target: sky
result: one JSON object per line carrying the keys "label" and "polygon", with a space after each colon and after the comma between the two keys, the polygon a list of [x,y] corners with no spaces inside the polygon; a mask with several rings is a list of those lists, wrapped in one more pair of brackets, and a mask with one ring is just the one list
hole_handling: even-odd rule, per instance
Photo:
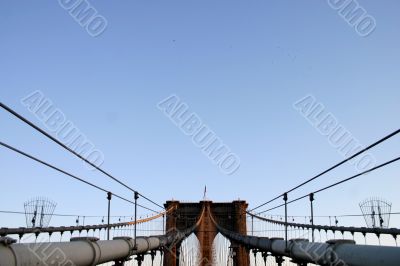
{"label": "sky", "polygon": [[[89,1],[107,27],[96,37],[57,1],[13,1],[0,2],[0,93],[1,101],[52,135],[58,136],[20,100],[37,91],[65,116],[104,156],[102,168],[161,205],[167,200],[200,201],[207,185],[207,199],[214,201],[247,200],[250,209],[278,195],[345,158],[318,129],[315,123],[310,123],[293,104],[306,97],[323,106],[324,115],[330,114],[360,144],[367,145],[398,129],[400,40],[398,32],[400,2],[394,1],[357,1],[376,22],[376,29],[364,38],[326,1],[171,1],[165,2],[143,1]],[[46,197],[57,203],[56,212],[86,215],[106,215],[107,202],[105,194],[1,147],[0,152],[1,210],[23,211],[24,202],[36,196]],[[102,174],[87,167],[84,163],[5,111],[0,109],[0,140],[5,142],[120,195],[133,199],[131,192]],[[360,214],[359,202],[371,197],[380,197],[392,203],[392,211],[399,211],[398,175],[399,163],[394,164],[316,195],[315,215]],[[172,95],[178,98],[240,159],[240,167],[231,175],[225,174],[170,118],[158,104]],[[348,164],[289,194],[289,200],[303,195],[359,172],[354,165]],[[397,156],[400,138],[396,136],[370,152],[378,165]],[[112,215],[133,215],[133,206],[115,198],[112,202]],[[289,215],[309,215],[309,201],[305,199],[289,206]],[[0,214],[2,226],[24,226],[23,216]],[[53,223],[72,224],[76,218],[61,218]],[[393,217],[390,227],[399,227],[400,218]],[[158,208],[140,197],[139,203],[152,208]],[[362,219],[342,221],[364,226]],[[283,209],[276,209],[270,214],[283,214]],[[267,207],[282,203],[281,198]],[[145,210],[140,210],[141,216],[149,213]]]}

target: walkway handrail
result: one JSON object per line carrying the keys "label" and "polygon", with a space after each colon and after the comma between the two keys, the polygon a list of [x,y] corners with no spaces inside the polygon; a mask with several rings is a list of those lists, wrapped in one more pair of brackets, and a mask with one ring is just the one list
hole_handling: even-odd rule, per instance
{"label": "walkway handrail", "polygon": [[18,235],[21,237],[26,234],[33,234],[38,235],[41,233],[49,233],[50,235],[54,233],[59,233],[79,231],[79,232],[93,230],[100,230],[110,228],[119,228],[135,224],[135,223],[139,224],[151,221],[171,212],[173,210],[173,206],[167,210],[159,213],[159,214],[146,218],[137,220],[136,222],[134,221],[118,223],[114,223],[109,225],[107,224],[90,225],[74,226],[69,226],[47,227],[42,227],[28,228],[24,227],[14,228],[6,228],[4,227],[0,228],[0,238],[8,235]]}
{"label": "walkway handrail", "polygon": [[[345,232],[349,232],[352,234],[356,233],[360,233],[364,235],[364,236],[369,233],[379,236],[384,234],[393,236],[396,239],[399,234],[400,236],[400,229],[396,228],[377,228],[357,227],[335,226],[305,224],[288,222],[286,226],[306,229],[310,229],[327,231],[337,232],[336,231],[343,233]],[[270,223],[282,225],[286,225],[285,221],[279,221],[259,216],[251,213],[247,211],[246,213],[253,217]]]}
{"label": "walkway handrail", "polygon": [[[0,265],[14,266],[21,265],[52,265],[55,263],[58,265],[69,265],[82,266],[95,265],[111,261],[123,261],[128,259],[132,255],[148,253],[148,251],[172,247],[191,234],[200,224],[205,214],[204,207],[196,223],[192,226],[184,230],[172,230],[166,234],[161,236],[139,237],[135,240],[129,237],[116,237],[112,240],[103,240],[101,241],[94,237],[81,237],[71,238],[70,242],[19,243],[17,245],[15,240],[7,237],[0,238]],[[107,228],[107,225],[98,225],[96,226],[90,226],[72,227],[72,229],[91,228],[89,229],[100,228]],[[119,223],[112,226],[124,226],[128,223]],[[68,227],[64,227],[65,231],[69,231]],[[8,229],[7,233],[11,232]],[[51,228],[44,228],[48,230]],[[136,242],[136,249],[134,247]]]}
{"label": "walkway handrail", "polygon": [[306,239],[293,239],[286,242],[281,238],[273,238],[261,237],[242,235],[225,229],[216,223],[211,215],[211,218],[220,233],[229,239],[247,247],[255,249],[263,252],[272,253],[268,255],[279,257],[290,257],[292,261],[299,264],[310,263],[321,265],[337,265],[360,266],[374,266],[378,265],[393,266],[399,265],[400,257],[400,248],[396,247],[364,245],[358,245],[352,240],[332,240],[325,243],[314,242],[310,242]]}
{"label": "walkway handrail", "polygon": [[161,236],[139,237],[136,240],[136,249],[134,249],[135,241],[129,237],[115,237],[114,240],[106,240],[100,241],[96,238],[90,237],[72,238],[70,242],[51,242],[41,243],[15,244],[5,243],[8,238],[0,238],[0,242],[4,242],[0,246],[0,265],[14,266],[21,265],[67,265],[82,266],[95,265],[111,261],[123,261],[127,259],[132,255],[144,253],[151,250],[156,250],[168,244],[175,238],[167,235]]}

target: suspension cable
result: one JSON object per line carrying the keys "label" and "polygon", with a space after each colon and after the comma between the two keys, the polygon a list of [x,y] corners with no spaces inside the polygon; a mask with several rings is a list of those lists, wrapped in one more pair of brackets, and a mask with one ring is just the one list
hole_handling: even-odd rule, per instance
{"label": "suspension cable", "polygon": [[264,203],[257,206],[249,211],[253,211],[270,203],[278,199],[284,195],[285,193],[289,193],[309,183],[334,169],[347,162],[368,150],[378,145],[383,142],[400,133],[400,129],[397,130],[382,138],[363,149],[349,157],[345,159],[331,167],[313,177],[290,189],[284,193],[283,193]]}
{"label": "suspension cable", "polygon": [[[389,215],[399,215],[400,213],[400,212],[386,212],[384,213],[376,213],[356,214],[352,214],[332,215],[314,215],[314,218],[323,218],[336,217],[340,218],[351,217],[359,217],[370,216]],[[310,217],[310,215],[288,215],[288,218],[305,218]],[[283,218],[284,216],[285,215],[272,214],[268,214],[267,218],[268,217],[278,217]],[[247,214],[251,216],[257,216],[253,213],[249,213],[251,212],[246,211]],[[0,213],[2,212],[1,210]]]}
{"label": "suspension cable", "polygon": [[[317,193],[324,191],[328,189],[356,178],[362,175],[369,173],[385,166],[393,163],[399,160],[400,160],[400,156],[393,159],[374,167],[350,177],[337,182],[310,193],[318,194]],[[287,202],[287,204],[289,204],[308,197],[311,194],[309,193],[305,195],[292,200]],[[259,214],[260,214],[276,209],[280,207],[285,206],[285,204],[281,204],[279,205],[274,207],[258,213]]]}
{"label": "suspension cable", "polygon": [[136,192],[143,198],[157,206],[163,209],[165,208],[163,206],[158,204],[152,200],[145,196],[141,194],[137,191],[124,183],[101,168],[88,160],[55,138],[37,126],[27,119],[22,116],[6,105],[1,102],[0,103],[0,107],[2,108],[33,128],[51,140],[59,145],[79,158],[98,170],[110,178],[131,191],[135,193]]}
{"label": "suspension cable", "polygon": [[[3,142],[0,142],[0,145],[11,150],[35,161],[46,166],[64,174],[73,178],[81,182],[107,193],[109,191],[92,183],[81,178],[57,167],[50,164],[44,161],[24,152]],[[117,194],[112,193],[114,196],[129,203],[134,204],[134,202],[127,199]],[[142,205],[137,204],[142,208],[150,211],[158,213],[158,212]]]}
{"label": "suspension cable", "polygon": [[[106,216],[104,215],[91,215],[75,214],[53,213],[52,216],[59,217],[76,217],[95,218],[101,218]],[[11,214],[35,214],[30,212],[16,211],[4,210],[0,210],[0,213]],[[110,215],[110,217],[117,218],[131,218],[134,216],[130,215]]]}

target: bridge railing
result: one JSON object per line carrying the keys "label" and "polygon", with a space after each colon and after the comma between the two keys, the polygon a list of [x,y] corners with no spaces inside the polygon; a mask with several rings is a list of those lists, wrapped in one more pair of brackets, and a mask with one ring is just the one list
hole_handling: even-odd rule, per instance
{"label": "bridge railing", "polygon": [[[357,245],[353,240],[333,240],[326,243],[310,242],[306,239],[292,239],[287,241],[282,238],[273,238],[242,235],[225,229],[218,225],[212,217],[211,218],[217,228],[224,236],[232,240],[258,252],[262,253],[265,258],[269,256],[274,256],[277,264],[282,265],[285,257],[291,258],[291,260],[299,265],[304,265],[308,263],[312,263],[320,265],[342,265],[365,266],[372,266],[381,265],[394,266],[399,264],[400,258],[400,248],[396,247],[365,245]],[[267,222],[282,223],[279,221],[274,221],[270,220]],[[305,226],[300,224],[293,224],[293,226]]]}
{"label": "bridge railing", "polygon": [[[0,232],[4,236],[0,238],[0,265],[51,265],[55,263],[58,265],[95,265],[111,261],[114,261],[116,265],[122,265],[124,261],[129,260],[134,255],[140,266],[143,261],[145,254],[149,254],[153,260],[158,250],[162,255],[162,252],[170,252],[171,248],[194,232],[199,225],[204,214],[204,209],[197,222],[192,226],[184,230],[171,229],[163,235],[157,235],[146,237],[141,237],[133,238],[126,236],[122,236],[116,237],[112,240],[100,240],[96,237],[74,237],[68,242],[16,243],[16,240],[5,236],[15,234],[32,234],[64,232],[97,230],[130,226],[136,222],[130,222],[118,223],[107,225],[89,225],[83,226],[36,228],[2,228]],[[157,215],[137,221],[142,224],[161,217],[162,215]]]}
{"label": "bridge railing", "polygon": [[326,232],[330,231],[334,233],[337,232],[341,232],[343,235],[346,231],[353,235],[356,233],[360,233],[365,236],[368,234],[374,234],[378,237],[385,234],[390,235],[395,239],[400,235],[400,229],[396,228],[382,228],[352,227],[346,226],[316,225],[303,223],[299,223],[289,222],[286,223],[282,221],[270,219],[253,214],[249,212],[245,212],[250,216],[269,223],[285,226],[286,225],[289,227],[307,229],[314,231],[321,231],[321,230]]}

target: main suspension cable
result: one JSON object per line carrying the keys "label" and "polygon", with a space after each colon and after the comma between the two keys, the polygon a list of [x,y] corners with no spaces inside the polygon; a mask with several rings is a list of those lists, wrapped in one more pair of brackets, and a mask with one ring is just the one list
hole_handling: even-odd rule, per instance
{"label": "main suspension cable", "polygon": [[255,207],[248,211],[250,211],[250,212],[255,210],[268,204],[278,199],[284,195],[285,193],[287,194],[309,183],[334,169],[347,162],[368,150],[378,145],[383,142],[400,133],[400,129],[397,130],[382,138],[363,149],[349,157],[345,159],[331,167],[311,178],[294,187],[279,195],[266,202]]}
{"label": "main suspension cable", "polygon": [[84,161],[99,171],[118,183],[131,191],[135,193],[137,193],[143,198],[157,206],[163,209],[165,208],[163,206],[158,204],[152,200],[145,196],[141,194],[137,191],[124,183],[101,168],[88,160],[75,151],[64,144],[46,132],[18,113],[6,105],[4,103],[0,102],[0,107],[2,108],[33,128],[45,136],[65,149]]}
{"label": "main suspension cable", "polygon": [[[310,194],[316,194],[343,183],[347,182],[360,176],[371,172],[400,160],[400,156],[393,159],[374,167],[362,172],[342,180],[322,188],[310,193],[292,200],[287,202],[287,204],[289,204],[305,198],[309,197]],[[285,204],[281,204],[279,205],[274,207],[258,213],[259,214],[260,214],[276,209],[280,207],[285,206]]]}
{"label": "main suspension cable", "polygon": [[[66,171],[61,169],[33,156],[22,151],[5,143],[1,142],[0,141],[0,145],[19,154],[31,159],[39,163],[44,165],[57,171],[73,178],[92,187],[107,193],[111,191],[109,191],[101,187],[83,179]],[[129,203],[134,204],[134,202],[116,194],[111,192],[114,196]],[[142,208],[150,211],[158,213],[158,212],[145,206],[137,204]]]}

